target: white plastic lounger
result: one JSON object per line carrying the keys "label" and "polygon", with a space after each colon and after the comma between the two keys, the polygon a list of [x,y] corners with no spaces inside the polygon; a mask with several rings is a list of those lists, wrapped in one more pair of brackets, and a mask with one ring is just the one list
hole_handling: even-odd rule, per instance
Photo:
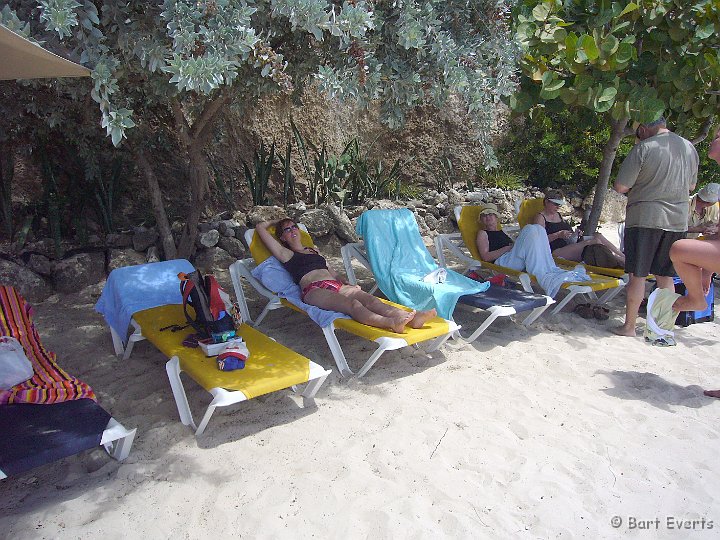
{"label": "white plastic lounger", "polygon": [[[247,346],[250,354],[243,369],[228,371],[218,370],[215,357],[206,357],[200,348],[190,348],[183,346],[183,339],[193,330],[189,327],[184,331],[173,332],[172,329],[185,326],[186,320],[182,304],[173,302],[179,299],[179,280],[175,281],[167,277],[173,274],[165,272],[165,279],[159,279],[157,270],[177,264],[176,260],[118,269],[119,274],[108,278],[108,296],[123,298],[122,290],[133,285],[133,277],[153,275],[154,279],[144,285],[154,287],[167,288],[169,303],[134,312],[130,320],[131,334],[124,340],[109,323],[115,353],[125,359],[129,357],[135,343],[147,339],[169,359],[166,364],[166,370],[181,421],[192,428],[198,437],[203,433],[216,408],[228,406],[272,392],[289,388],[301,395],[305,407],[315,406],[314,397],[330,372],[303,356],[280,344],[246,324],[242,324],[237,330]],[[195,424],[181,377],[183,371],[211,395],[212,399],[199,424]],[[304,384],[304,388],[301,393],[298,388]]]}
{"label": "white plastic lounger", "polygon": [[[521,323],[528,327],[539,318],[554,301],[549,296],[533,293],[529,293],[492,286],[486,292],[473,295],[467,295],[459,298],[458,303],[481,309],[487,312],[488,316],[473,332],[466,336],[458,331],[455,335],[468,342],[474,341],[498,318],[512,316],[527,311],[531,311]],[[349,282],[357,285],[357,280],[353,266],[353,258],[372,273],[372,269],[362,242],[345,244],[341,249],[344,266]],[[373,289],[377,288],[376,284]]]}
{"label": "white plastic lounger", "polygon": [[[340,374],[345,377],[353,376],[362,377],[379,359],[386,351],[395,350],[428,341],[428,351],[437,350],[460,327],[453,322],[437,317],[432,319],[421,329],[407,329],[407,333],[400,334],[362,324],[354,320],[341,318],[326,326],[321,327]],[[246,241],[251,248],[252,258],[237,261],[230,266],[230,273],[238,303],[244,319],[253,322],[241,284],[245,280],[268,301],[253,323],[257,327],[270,311],[280,308],[290,308],[300,313],[304,312],[268,288],[251,274],[257,262],[262,263],[270,256],[260,239],[255,236],[253,228],[245,232]],[[341,329],[360,337],[375,342],[378,346],[367,361],[355,372],[351,369],[335,334],[336,329]],[[305,242],[312,245],[312,240],[303,225],[299,224]],[[403,309],[407,308],[393,304]]]}

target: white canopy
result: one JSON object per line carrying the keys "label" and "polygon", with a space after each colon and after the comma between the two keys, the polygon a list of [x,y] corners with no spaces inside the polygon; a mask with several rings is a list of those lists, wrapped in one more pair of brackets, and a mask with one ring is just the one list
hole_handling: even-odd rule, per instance
{"label": "white canopy", "polygon": [[0,80],[40,78],[75,77],[90,76],[90,70],[80,65],[65,59],[16,34],[0,24]]}

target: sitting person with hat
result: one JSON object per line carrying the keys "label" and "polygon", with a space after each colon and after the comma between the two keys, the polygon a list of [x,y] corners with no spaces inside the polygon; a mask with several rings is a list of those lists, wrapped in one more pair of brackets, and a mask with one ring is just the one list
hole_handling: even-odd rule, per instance
{"label": "sitting person with hat", "polygon": [[[559,212],[560,207],[565,204],[564,194],[559,190],[551,189],[546,192],[543,210],[533,218],[532,223],[539,225],[545,229],[551,250],[553,256],[579,262],[612,268],[619,267],[624,267],[625,259],[624,254],[600,233],[596,233],[590,238],[586,240],[579,240],[580,230],[574,235],[571,225],[563,219]],[[604,256],[601,258],[595,249],[585,250],[590,246],[602,244],[606,249],[602,249]],[[589,256],[592,251],[592,258]]]}
{"label": "sitting person with hat", "polygon": [[706,185],[690,198],[690,203],[688,219],[688,231],[687,238],[697,238],[701,235],[713,235],[717,233],[720,223],[720,206],[718,202],[720,195],[720,184],[714,183],[710,183]]}
{"label": "sitting person with hat", "polygon": [[548,243],[544,241],[545,234],[543,228],[533,225],[525,225],[514,242],[505,232],[501,230],[499,220],[500,216],[497,206],[492,203],[484,203],[478,215],[478,222],[480,226],[476,239],[476,244],[480,257],[483,261],[511,268],[518,271],[528,271],[535,274],[537,269],[529,261],[546,261],[546,263],[556,267],[552,259]]}
{"label": "sitting person with hat", "polygon": [[479,229],[476,238],[476,246],[481,260],[521,272],[528,272],[536,277],[541,287],[551,296],[555,296],[563,283],[567,281],[585,281],[590,279],[581,267],[574,270],[563,270],[556,265],[552,257],[545,230],[541,226],[534,224],[529,224],[522,228],[515,242],[500,229],[499,218],[500,216],[496,205],[488,202],[482,206],[478,216]]}

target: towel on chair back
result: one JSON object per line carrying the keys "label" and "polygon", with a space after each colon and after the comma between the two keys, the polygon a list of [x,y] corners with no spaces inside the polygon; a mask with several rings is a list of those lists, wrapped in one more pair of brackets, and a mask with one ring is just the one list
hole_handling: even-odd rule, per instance
{"label": "towel on chair back", "polygon": [[179,259],[118,268],[113,270],[109,275],[95,309],[104,316],[107,323],[125,342],[131,318],[134,313],[147,309],[169,304],[183,304],[183,299],[180,291],[178,274],[182,272],[189,273],[195,270],[190,261]]}
{"label": "towel on chair back", "polygon": [[449,320],[460,296],[482,292],[489,288],[489,283],[479,283],[451,270],[447,271],[446,281],[439,283],[429,283],[422,279],[430,273],[436,271],[439,267],[427,250],[420,235],[413,213],[407,209],[395,210],[370,210],[363,213],[357,221],[356,229],[358,234],[363,237],[371,267],[379,287],[389,300],[417,310],[436,308],[439,316]]}

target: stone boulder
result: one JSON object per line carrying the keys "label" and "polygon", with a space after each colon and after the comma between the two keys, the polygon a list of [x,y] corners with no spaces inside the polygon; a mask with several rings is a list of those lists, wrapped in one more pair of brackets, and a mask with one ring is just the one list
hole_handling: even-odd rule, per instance
{"label": "stone boulder", "polygon": [[307,228],[310,234],[314,238],[324,236],[334,231],[334,226],[333,221],[326,211],[322,209],[315,209],[307,211],[303,214],[300,220]]}
{"label": "stone boulder", "polygon": [[210,229],[206,231],[199,233],[196,240],[197,247],[202,247],[209,248],[213,247],[217,245],[220,238],[220,232],[215,229]]}
{"label": "stone boulder", "polygon": [[246,251],[244,244],[239,239],[234,237],[223,236],[218,240],[217,246],[227,252],[236,259],[241,259],[245,257]]}
{"label": "stone boulder", "polygon": [[248,222],[254,227],[260,222],[280,219],[287,216],[287,214],[283,208],[276,206],[255,206],[250,211],[247,217]]}
{"label": "stone boulder", "polygon": [[335,233],[340,239],[346,242],[357,242],[358,238],[350,218],[335,205],[323,205],[321,208],[325,211],[332,221],[334,225]]}
{"label": "stone boulder", "polygon": [[76,292],[84,287],[98,283],[105,277],[105,258],[104,253],[98,252],[90,252],[88,253],[79,253],[56,263],[53,274],[53,280],[55,288],[58,292],[67,293]]}
{"label": "stone boulder", "polygon": [[158,231],[153,228],[138,227],[135,228],[132,240],[134,249],[140,252],[144,252],[159,239]]}
{"label": "stone boulder", "polygon": [[194,263],[195,267],[205,273],[212,273],[217,270],[227,270],[230,265],[236,261],[236,258],[222,248],[216,246],[198,251],[195,256]]}
{"label": "stone boulder", "polygon": [[128,234],[116,233],[112,233],[107,235],[105,241],[107,246],[112,249],[121,249],[129,247],[133,245],[133,240],[132,236]]}
{"label": "stone boulder", "polygon": [[146,258],[145,254],[138,252],[133,249],[112,249],[109,251],[108,262],[108,273],[115,269],[127,266],[138,265],[146,263]]}
{"label": "stone boulder", "polygon": [[[627,201],[627,197],[608,188],[600,217],[600,223],[617,223],[625,220]],[[583,209],[587,210],[592,208],[594,197],[594,192],[585,199],[582,204]]]}
{"label": "stone boulder", "polygon": [[48,258],[43,255],[32,253],[34,254],[30,254],[26,263],[27,267],[34,272],[41,275],[49,277],[52,273],[52,264],[49,258]]}
{"label": "stone boulder", "polygon": [[146,262],[149,263],[160,262],[161,259],[159,250],[157,246],[151,246],[148,250],[145,256]]}
{"label": "stone boulder", "polygon": [[31,303],[42,302],[53,294],[53,290],[49,283],[41,276],[35,273],[27,268],[9,260],[0,259],[0,283],[14,287],[17,291]]}

